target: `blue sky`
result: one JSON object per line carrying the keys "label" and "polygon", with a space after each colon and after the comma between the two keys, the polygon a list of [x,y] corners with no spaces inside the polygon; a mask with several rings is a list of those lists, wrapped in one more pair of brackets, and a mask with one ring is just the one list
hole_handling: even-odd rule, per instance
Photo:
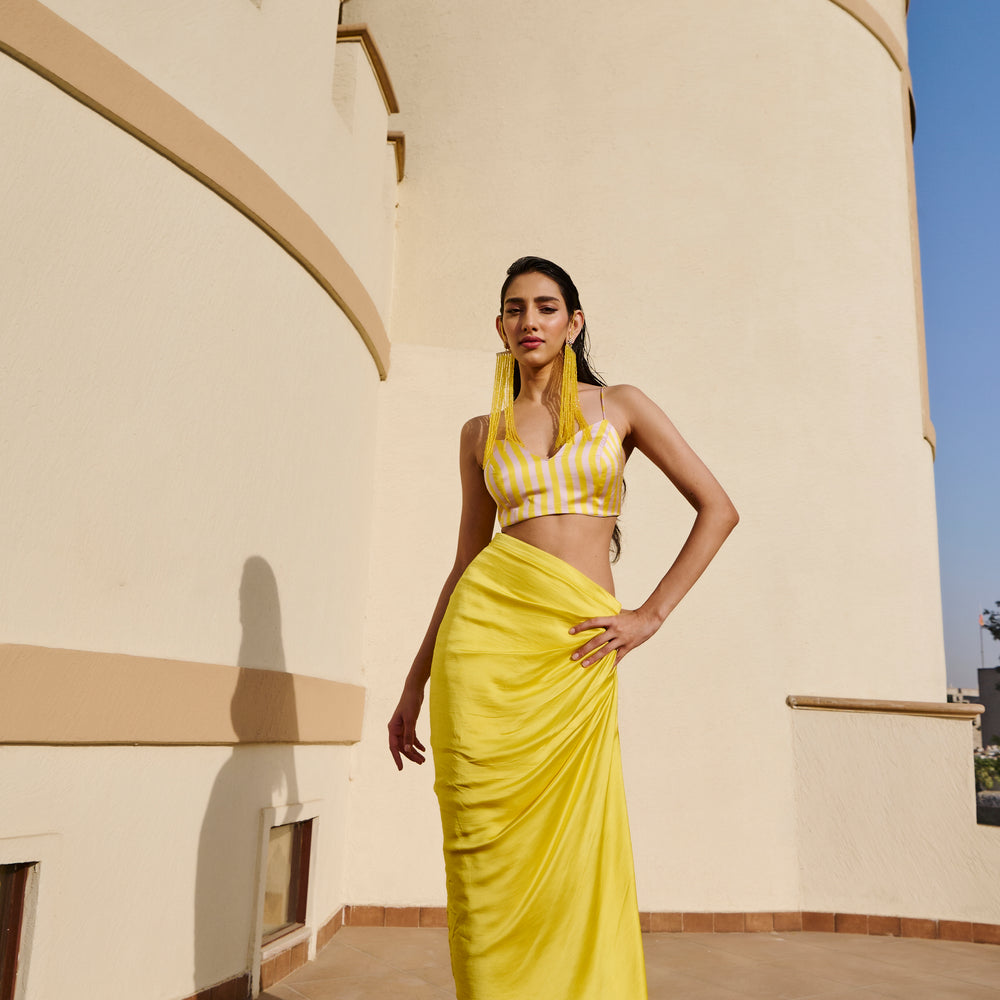
{"label": "blue sky", "polygon": [[[946,653],[949,685],[976,686],[981,655],[977,613],[1000,600],[1000,440],[997,433],[1000,402],[1000,81],[1000,4],[994,0],[912,0],[908,21],[910,65],[917,113],[915,155],[931,410],[937,434],[936,484]],[[1000,645],[984,633],[986,666],[1000,663]]]}

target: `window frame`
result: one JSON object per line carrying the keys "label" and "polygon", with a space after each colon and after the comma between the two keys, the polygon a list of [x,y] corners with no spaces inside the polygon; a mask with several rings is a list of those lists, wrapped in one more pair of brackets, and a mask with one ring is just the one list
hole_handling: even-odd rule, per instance
{"label": "window frame", "polygon": [[[261,967],[264,961],[303,942],[307,942],[309,959],[314,958],[316,953],[317,905],[323,902],[318,888],[322,883],[321,869],[323,861],[320,850],[323,816],[328,806],[325,800],[312,800],[276,807],[261,808],[259,816],[258,851],[255,918],[251,922],[250,954],[252,955],[251,977],[253,996],[260,990]],[[307,887],[304,903],[304,920],[301,925],[285,928],[283,933],[265,943],[262,939],[268,844],[271,828],[311,819],[309,857],[302,861],[301,871]]]}
{"label": "window frame", "polygon": [[293,900],[293,917],[292,921],[267,934],[261,932],[261,947],[266,948],[285,936],[306,926],[308,905],[310,892],[309,878],[310,870],[313,817],[272,826],[268,831],[286,826],[294,827],[291,867],[290,895]]}
{"label": "window frame", "polygon": [[17,990],[20,950],[24,932],[24,920],[27,904],[29,880],[37,862],[10,862],[0,864],[0,871],[5,877],[0,883],[0,1000],[14,1000]]}

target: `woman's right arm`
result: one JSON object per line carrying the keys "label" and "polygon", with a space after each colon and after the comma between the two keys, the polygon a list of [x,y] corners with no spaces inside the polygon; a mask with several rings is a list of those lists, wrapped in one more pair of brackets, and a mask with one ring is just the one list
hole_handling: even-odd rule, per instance
{"label": "woman's right arm", "polygon": [[470,562],[490,542],[496,518],[496,507],[485,486],[480,456],[485,443],[486,431],[486,418],[478,417],[467,422],[462,428],[460,448],[460,464],[463,502],[455,562],[444,584],[426,633],[405,681],[399,702],[388,724],[389,748],[398,770],[403,770],[402,756],[418,764],[423,764],[425,747],[416,736],[415,727],[423,700],[426,683],[430,675],[433,653],[438,631],[454,588]]}

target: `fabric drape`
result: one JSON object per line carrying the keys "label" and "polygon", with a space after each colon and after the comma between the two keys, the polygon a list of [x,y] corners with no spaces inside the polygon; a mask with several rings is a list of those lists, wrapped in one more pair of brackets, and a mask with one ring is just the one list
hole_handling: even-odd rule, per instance
{"label": "fabric drape", "polygon": [[647,994],[617,727],[617,675],[612,654],[586,669],[569,657],[592,633],[569,635],[568,628],[586,618],[617,614],[621,606],[611,594],[559,558],[502,533],[472,561],[455,589],[438,634],[431,675],[430,710],[435,783],[442,819],[448,894],[449,939],[458,1000],[643,1000]]}

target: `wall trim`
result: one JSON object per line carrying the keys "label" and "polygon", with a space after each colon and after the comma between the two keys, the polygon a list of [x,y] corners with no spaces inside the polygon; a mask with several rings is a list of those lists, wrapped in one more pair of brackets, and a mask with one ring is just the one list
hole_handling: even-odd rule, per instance
{"label": "wall trim", "polygon": [[901,95],[902,111],[907,124],[904,140],[906,163],[908,208],[910,236],[911,264],[914,288],[914,304],[917,335],[917,354],[921,412],[922,434],[930,447],[932,462],[936,456],[936,431],[931,418],[926,343],[925,319],[922,286],[922,271],[919,242],[919,228],[913,143],[916,125],[913,95],[908,81],[901,82]]}
{"label": "wall trim", "polygon": [[905,48],[887,22],[868,0],[830,0],[834,5],[839,7],[854,18],[868,30],[879,42],[890,56],[899,70],[909,79],[908,61]]}
{"label": "wall trim", "polygon": [[246,1000],[250,995],[251,983],[249,973],[245,972],[209,987],[205,987],[185,998],[185,1000]]}
{"label": "wall trim", "polygon": [[0,745],[111,745],[166,746],[263,744],[354,744],[361,738],[365,691],[364,687],[281,671],[129,655],[120,653],[51,648],[31,645],[0,644]]}
{"label": "wall trim", "polygon": [[952,719],[960,721],[971,721],[984,711],[984,706],[976,704],[905,701],[798,695],[787,695],[786,704],[793,709],[894,714]]}
{"label": "wall trim", "polygon": [[0,50],[151,148],[217,194],[269,236],[314,278],[355,327],[373,358],[380,377],[384,380],[388,372],[390,346],[386,328],[370,295],[339,249],[305,210],[256,163],[220,133],[103,46],[35,0],[0,0]]}
{"label": "wall trim", "polygon": [[387,142],[393,146],[395,158],[397,183],[403,180],[405,172],[405,134],[401,131],[389,131],[387,134]]}
{"label": "wall trim", "polygon": [[[1000,945],[1000,924],[865,914],[805,911],[683,912],[640,911],[640,923],[643,933],[756,933],[805,931],[935,939]],[[344,926],[383,927],[447,927],[446,907],[404,907],[371,905],[355,906],[344,907]]]}
{"label": "wall trim", "polygon": [[384,61],[366,23],[359,23],[348,25],[339,25],[337,31],[337,43],[360,42],[376,78],[388,114],[398,113],[400,109]]}
{"label": "wall trim", "polygon": [[342,906],[330,917],[322,924],[317,933],[317,937],[316,948],[317,952],[326,946],[333,937],[344,925],[344,915],[346,907]]}

